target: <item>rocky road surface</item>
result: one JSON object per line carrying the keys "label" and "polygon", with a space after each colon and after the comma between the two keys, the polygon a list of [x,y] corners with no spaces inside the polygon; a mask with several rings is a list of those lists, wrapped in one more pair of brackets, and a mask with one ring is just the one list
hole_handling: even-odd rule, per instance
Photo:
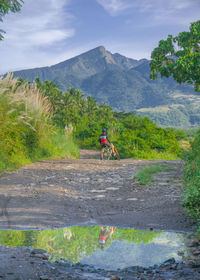
{"label": "rocky road surface", "polygon": [[[191,232],[194,227],[194,222],[185,214],[181,205],[182,195],[181,185],[182,171],[182,163],[178,161],[155,160],[157,161],[128,159],[117,161],[99,161],[99,152],[82,150],[80,159],[69,159],[41,161],[24,167],[16,171],[3,174],[0,178],[0,229],[35,229],[54,228],[75,225],[91,225],[96,224],[113,225],[123,227],[131,227],[137,229],[155,229]],[[148,280],[183,280],[200,279],[200,243],[194,239],[190,245],[196,257],[182,262],[177,262],[172,258],[161,264],[146,268],[134,266],[115,271],[107,271],[80,264],[70,264],[66,261],[62,262],[49,262],[47,253],[42,250],[23,247],[10,248],[5,246],[0,246],[0,279],[9,280],[64,280],[75,279],[85,280],[89,279],[94,280],[135,280],[139,279]],[[168,166],[170,170],[154,175],[154,181],[149,185],[140,185],[132,178],[140,169],[152,163],[156,163]]]}
{"label": "rocky road surface", "polygon": [[[182,165],[181,161],[124,159],[119,161],[99,160],[99,151],[81,150],[81,159],[73,159],[51,160],[42,161],[28,165],[16,171],[6,173],[0,177],[0,229],[35,229],[54,228],[75,225],[92,225],[96,224],[113,225],[123,227],[131,227],[137,229],[152,229],[183,231],[187,232],[191,231],[194,225],[193,221],[185,214],[181,205],[182,195],[181,187]],[[155,175],[153,183],[149,185],[139,185],[137,181],[132,178],[138,171],[138,170],[152,163],[157,163],[169,166],[170,170]]]}

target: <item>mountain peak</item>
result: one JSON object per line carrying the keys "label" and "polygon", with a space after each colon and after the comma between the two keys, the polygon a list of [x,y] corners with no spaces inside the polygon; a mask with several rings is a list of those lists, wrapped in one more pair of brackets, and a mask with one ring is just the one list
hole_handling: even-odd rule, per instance
{"label": "mountain peak", "polygon": [[[72,58],[46,68],[44,67],[36,69],[31,69],[19,71],[15,72],[15,76],[19,75],[23,78],[32,81],[37,77],[41,77],[41,80],[49,79],[49,74],[52,78],[55,74],[55,73],[63,77],[63,80],[68,79],[69,76],[76,80],[81,80],[109,69],[127,70],[133,67],[139,66],[137,60],[130,59],[126,57],[119,54],[113,54],[107,50],[104,46],[101,45],[81,54]],[[68,83],[66,86],[64,81],[62,89],[68,87]],[[28,72],[32,73],[30,78]],[[78,84],[79,88],[80,86],[79,82]],[[74,86],[72,83],[70,86]],[[45,75],[43,72],[44,69]]]}
{"label": "mountain peak", "polygon": [[99,46],[95,49],[99,49],[99,51],[104,52],[106,52],[106,50],[104,46]]}
{"label": "mountain peak", "polygon": [[105,56],[110,53],[104,48],[106,47],[103,46],[99,46],[95,48],[90,50],[83,54],[93,54],[103,56]]}

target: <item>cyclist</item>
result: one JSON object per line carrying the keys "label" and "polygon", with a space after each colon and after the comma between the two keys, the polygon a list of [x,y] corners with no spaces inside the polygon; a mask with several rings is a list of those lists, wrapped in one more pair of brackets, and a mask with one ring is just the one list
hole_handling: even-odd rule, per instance
{"label": "cyclist", "polygon": [[99,140],[101,147],[101,160],[103,160],[103,154],[106,147],[109,146],[112,148],[113,155],[115,156],[114,146],[113,145],[110,141],[107,135],[106,130],[104,127],[102,130],[102,134],[100,135]]}
{"label": "cyclist", "polygon": [[100,226],[99,242],[99,245],[100,243],[102,249],[103,249],[107,242],[109,238],[111,238],[112,235],[116,229],[116,227],[106,226]]}

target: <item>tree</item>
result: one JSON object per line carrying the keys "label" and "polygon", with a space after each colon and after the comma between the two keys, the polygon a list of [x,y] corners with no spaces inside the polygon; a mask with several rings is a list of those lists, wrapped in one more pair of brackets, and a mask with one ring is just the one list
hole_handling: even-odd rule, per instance
{"label": "tree", "polygon": [[[20,10],[21,6],[21,5],[23,2],[23,0],[0,0],[0,22],[4,21],[3,20],[2,17],[10,12],[10,11],[14,13],[14,12],[18,12]],[[3,38],[3,33],[4,33],[6,32],[1,29],[0,30],[0,40],[4,39]]]}
{"label": "tree", "polygon": [[159,41],[159,45],[152,51],[151,58],[150,66],[151,70],[151,78],[156,79],[159,72],[163,78],[163,76],[167,77],[171,76],[180,84],[185,82],[189,84],[193,84],[196,91],[200,91],[200,20],[190,24],[189,32],[181,32],[175,37],[169,34],[167,40],[163,40]]}

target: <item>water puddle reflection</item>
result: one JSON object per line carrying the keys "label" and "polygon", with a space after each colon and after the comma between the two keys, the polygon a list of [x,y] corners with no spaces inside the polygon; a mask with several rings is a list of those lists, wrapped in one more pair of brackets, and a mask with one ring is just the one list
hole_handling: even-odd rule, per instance
{"label": "water puddle reflection", "polygon": [[120,228],[104,226],[90,226],[86,227],[74,227],[62,228],[54,230],[44,230],[40,231],[32,230],[24,231],[4,230],[0,230],[0,245],[4,245],[12,247],[21,246],[44,249],[50,254],[52,261],[65,259],[72,263],[76,263],[79,262],[83,264],[93,265],[97,268],[110,269],[114,270],[136,265],[146,267],[156,264],[159,264],[172,257],[179,261],[181,259],[179,252],[184,250],[185,235],[181,233],[138,230],[124,228]]}

